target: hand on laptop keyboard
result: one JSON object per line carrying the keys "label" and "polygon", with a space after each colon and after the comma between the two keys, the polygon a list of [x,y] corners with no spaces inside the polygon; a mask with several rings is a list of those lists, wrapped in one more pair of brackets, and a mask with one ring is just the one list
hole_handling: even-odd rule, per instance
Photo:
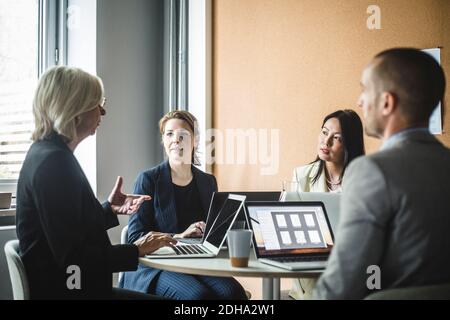
{"label": "hand on laptop keyboard", "polygon": [[173,238],[189,238],[202,237],[205,229],[206,225],[204,221],[199,221],[191,224],[185,231],[180,234],[176,234]]}
{"label": "hand on laptop keyboard", "polygon": [[134,243],[138,248],[140,257],[144,256],[153,252],[164,246],[169,246],[173,247],[177,242],[177,241],[165,233],[155,232],[150,232],[145,235],[134,242]]}

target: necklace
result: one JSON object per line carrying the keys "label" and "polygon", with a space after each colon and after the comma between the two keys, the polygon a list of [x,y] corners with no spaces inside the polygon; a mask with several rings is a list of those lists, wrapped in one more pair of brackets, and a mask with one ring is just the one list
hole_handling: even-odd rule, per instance
{"label": "necklace", "polygon": [[341,189],[342,188],[341,185],[331,185],[327,184],[327,189],[328,187],[329,192],[339,192]]}
{"label": "necklace", "polygon": [[333,180],[329,178],[332,178],[328,172],[326,172],[326,180],[327,184],[334,186],[336,186],[340,185],[342,181],[341,176],[337,182],[331,181]]}
{"label": "necklace", "polygon": [[333,185],[340,185],[342,181],[341,180],[340,178],[337,182],[330,181],[328,178],[326,180],[328,184]]}

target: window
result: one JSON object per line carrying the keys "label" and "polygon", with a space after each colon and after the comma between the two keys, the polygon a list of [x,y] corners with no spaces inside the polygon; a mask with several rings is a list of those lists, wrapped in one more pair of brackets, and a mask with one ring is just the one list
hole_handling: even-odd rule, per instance
{"label": "window", "polygon": [[211,173],[211,168],[206,152],[207,129],[212,126],[211,97],[211,30],[212,0],[171,0],[165,2],[167,25],[166,54],[169,58],[165,71],[168,76],[168,90],[165,107],[165,112],[175,109],[187,110],[194,114],[198,120],[200,135],[199,150],[201,169]]}
{"label": "window", "polygon": [[39,0],[0,0],[0,191],[7,191],[15,193],[17,180],[24,160],[31,143],[31,134],[34,128],[32,109],[32,99],[38,80],[39,74],[49,66],[58,63],[57,48],[60,43],[56,30],[57,13],[63,2],[59,1]]}
{"label": "window", "polygon": [[198,118],[200,135],[199,149],[201,169],[208,172],[212,173],[211,159],[206,146],[208,141],[207,130],[212,127],[212,104],[211,85],[212,55],[211,51],[212,41],[211,37],[212,23],[212,0],[190,0],[188,8],[188,60],[188,110]]}
{"label": "window", "polygon": [[33,129],[33,122],[31,110],[31,104],[33,92],[37,83],[38,71],[38,1],[22,0],[11,1],[7,0],[0,0],[0,179],[17,180],[23,161],[31,143],[30,137]]}

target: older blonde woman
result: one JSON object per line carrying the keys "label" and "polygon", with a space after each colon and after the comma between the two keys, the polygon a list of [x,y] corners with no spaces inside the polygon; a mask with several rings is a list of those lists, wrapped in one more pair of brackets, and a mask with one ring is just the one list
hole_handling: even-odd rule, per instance
{"label": "older blonde woman", "polygon": [[122,178],[118,178],[117,182],[107,201],[103,205],[98,202],[73,152],[86,137],[94,134],[106,112],[102,81],[99,78],[76,68],[56,67],[47,71],[40,79],[33,103],[33,112],[36,127],[32,137],[34,141],[25,159],[18,181],[16,223],[21,255],[28,276],[31,299],[150,299],[150,296],[112,287],[112,272],[137,269],[138,257],[150,253],[163,246],[171,245],[176,242],[167,235],[155,232],[147,234],[128,245],[111,245],[106,230],[118,224],[117,214],[135,212],[150,196],[126,195],[121,192]]}

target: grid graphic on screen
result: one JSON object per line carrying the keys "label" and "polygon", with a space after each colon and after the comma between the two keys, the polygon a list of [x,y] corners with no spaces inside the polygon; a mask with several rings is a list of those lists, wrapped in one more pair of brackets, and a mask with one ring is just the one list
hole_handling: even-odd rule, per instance
{"label": "grid graphic on screen", "polygon": [[275,227],[280,249],[312,248],[326,248],[327,246],[321,231],[319,222],[316,213],[313,211],[272,211],[271,214],[273,223]]}

